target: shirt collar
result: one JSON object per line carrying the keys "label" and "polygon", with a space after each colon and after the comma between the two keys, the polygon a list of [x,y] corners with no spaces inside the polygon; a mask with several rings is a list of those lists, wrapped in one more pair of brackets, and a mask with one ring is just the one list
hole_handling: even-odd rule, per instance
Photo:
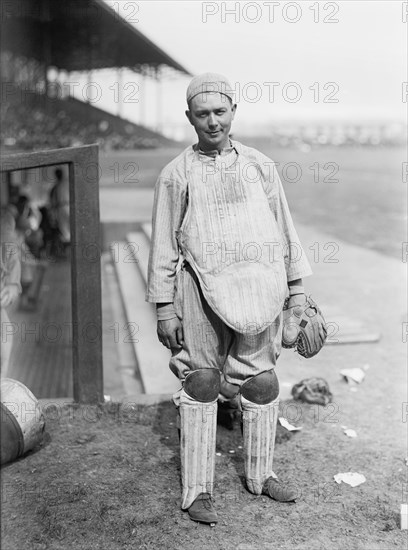
{"label": "shirt collar", "polygon": [[204,151],[200,149],[198,143],[193,145],[193,149],[201,155],[207,156],[210,157],[216,157],[219,155],[226,155],[230,153],[234,150],[238,153],[231,140],[230,138],[229,140],[229,146],[223,148],[220,152],[216,149],[207,151]]}

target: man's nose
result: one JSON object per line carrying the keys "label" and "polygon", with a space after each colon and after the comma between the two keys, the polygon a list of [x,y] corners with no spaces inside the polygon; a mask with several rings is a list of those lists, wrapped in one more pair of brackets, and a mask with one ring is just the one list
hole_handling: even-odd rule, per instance
{"label": "man's nose", "polygon": [[208,126],[211,128],[213,128],[217,126],[217,120],[214,114],[212,113],[211,113],[208,118]]}

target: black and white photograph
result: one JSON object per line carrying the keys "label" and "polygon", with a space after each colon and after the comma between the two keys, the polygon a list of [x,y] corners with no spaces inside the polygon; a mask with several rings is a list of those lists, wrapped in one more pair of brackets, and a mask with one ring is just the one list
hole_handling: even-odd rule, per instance
{"label": "black and white photograph", "polygon": [[407,270],[408,258],[408,2],[391,0],[204,1],[192,0],[0,0],[1,105],[0,110],[1,347],[0,351],[1,463],[0,543],[3,550],[387,550],[408,548],[408,490]]}

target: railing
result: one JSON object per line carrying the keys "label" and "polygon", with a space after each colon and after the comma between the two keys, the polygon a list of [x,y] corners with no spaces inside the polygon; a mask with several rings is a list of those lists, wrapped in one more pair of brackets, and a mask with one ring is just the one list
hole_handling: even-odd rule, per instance
{"label": "railing", "polygon": [[[75,401],[81,403],[94,403],[103,402],[102,323],[101,292],[101,265],[100,261],[101,249],[99,209],[99,157],[97,144],[87,146],[8,155],[2,155],[1,160],[0,171],[9,175],[12,171],[67,164],[69,167],[71,249],[71,280],[72,320],[73,371],[73,392]],[[96,331],[97,337],[90,339],[88,335],[90,325]]]}

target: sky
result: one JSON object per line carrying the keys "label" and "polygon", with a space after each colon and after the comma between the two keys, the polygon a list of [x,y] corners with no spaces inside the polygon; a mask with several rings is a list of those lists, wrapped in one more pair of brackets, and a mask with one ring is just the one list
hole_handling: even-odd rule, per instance
{"label": "sky", "polygon": [[[209,71],[226,74],[239,96],[236,124],[237,129],[251,130],[282,121],[393,121],[406,119],[406,104],[402,100],[403,82],[407,82],[407,22],[403,12],[408,10],[406,2],[345,0],[334,2],[300,0],[296,2],[250,2],[154,1],[105,0],[107,4],[194,75]],[[142,95],[140,77],[125,69],[121,84],[128,97],[122,108],[122,116],[160,128],[188,126],[185,116],[185,91],[190,79],[178,73],[162,81],[160,88],[146,78]],[[118,106],[113,100],[113,87],[108,94],[109,86],[119,86],[116,72],[104,71],[93,75],[107,91],[102,94],[97,106],[117,113]]]}

